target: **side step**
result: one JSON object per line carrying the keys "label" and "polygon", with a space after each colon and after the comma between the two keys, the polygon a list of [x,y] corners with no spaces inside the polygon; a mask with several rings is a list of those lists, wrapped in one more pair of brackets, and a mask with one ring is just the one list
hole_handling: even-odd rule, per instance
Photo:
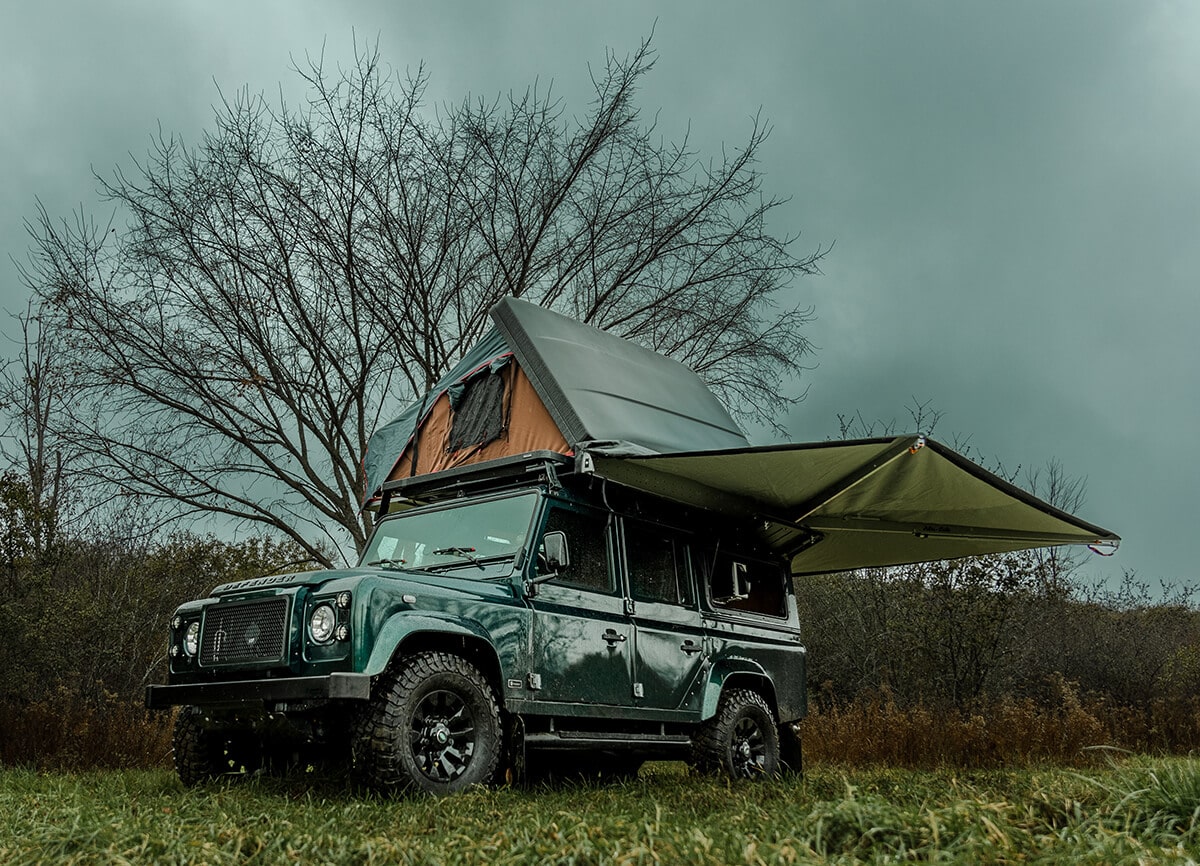
{"label": "side step", "polygon": [[577,749],[581,747],[610,748],[637,748],[652,747],[665,750],[686,750],[691,748],[691,737],[685,734],[647,733],[633,733],[598,731],[559,731],[531,732],[525,734],[525,743],[528,748],[541,749]]}

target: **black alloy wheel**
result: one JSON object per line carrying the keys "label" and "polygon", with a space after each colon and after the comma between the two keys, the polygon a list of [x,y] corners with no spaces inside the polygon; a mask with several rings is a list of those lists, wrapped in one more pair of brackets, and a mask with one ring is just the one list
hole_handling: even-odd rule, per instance
{"label": "black alloy wheel", "polygon": [[368,784],[386,791],[413,789],[436,795],[451,794],[475,784],[492,782],[504,747],[497,700],[486,678],[466,659],[447,652],[422,652],[403,660],[394,673],[378,686],[354,744],[354,766]]}
{"label": "black alloy wheel", "polygon": [[423,775],[435,783],[448,784],[465,774],[475,753],[475,721],[470,707],[456,691],[438,690],[428,693],[415,707],[410,727],[410,738],[414,763]]}
{"label": "black alloy wheel", "polygon": [[693,738],[692,765],[702,771],[722,773],[734,779],[758,779],[778,775],[781,771],[779,734],[772,711],[763,696],[754,690],[733,688],[723,693],[716,714],[698,728]]}
{"label": "black alloy wheel", "polygon": [[747,715],[740,718],[733,729],[731,747],[731,760],[734,778],[752,778],[764,773],[767,759],[766,737],[757,720]]}

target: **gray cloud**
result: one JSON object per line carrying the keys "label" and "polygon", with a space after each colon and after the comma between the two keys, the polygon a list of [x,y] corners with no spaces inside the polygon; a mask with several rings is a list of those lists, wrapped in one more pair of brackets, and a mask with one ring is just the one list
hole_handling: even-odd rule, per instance
{"label": "gray cloud", "polygon": [[[796,285],[795,298],[817,306],[818,368],[808,377],[809,397],[786,420],[794,439],[833,435],[839,410],[902,419],[909,398],[928,399],[945,413],[938,433],[966,435],[984,455],[1035,467],[1056,456],[1074,474],[1088,476],[1090,496],[1083,515],[1127,537],[1118,558],[1088,564],[1101,577],[1129,567],[1147,579],[1196,580],[1188,546],[1200,469],[1179,456],[1200,424],[1200,350],[1192,333],[1200,312],[1200,167],[1200,6],[1163,1],[1142,3],[870,4],[819,2],[607,4],[361,4],[145,2],[33,4],[11,13],[1,40],[0,157],[7,168],[0,208],[0,253],[21,257],[26,244],[20,224],[39,195],[53,213],[67,213],[81,202],[97,211],[91,167],[105,173],[143,151],[157,124],[195,140],[221,88],[297,92],[288,59],[325,48],[331,62],[349,58],[352,37],[380,44],[386,60],[399,71],[427,61],[434,102],[551,82],[573,113],[586,111],[588,64],[601,64],[606,46],[624,54],[654,27],[660,64],[644,87],[642,104],[670,138],[689,129],[706,152],[741,140],[760,107],[775,127],[762,161],[768,192],[793,197],[778,217],[779,231],[802,232],[801,249],[837,242],[823,276]],[[23,306],[23,292],[7,266],[0,270],[0,300],[9,310]]]}

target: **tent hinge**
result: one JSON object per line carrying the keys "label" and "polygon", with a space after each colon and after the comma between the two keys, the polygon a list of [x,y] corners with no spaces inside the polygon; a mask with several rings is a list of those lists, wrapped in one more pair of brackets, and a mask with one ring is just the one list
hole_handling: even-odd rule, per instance
{"label": "tent hinge", "polygon": [[553,464],[548,462],[543,465],[545,481],[552,492],[557,492],[563,490],[563,485]]}

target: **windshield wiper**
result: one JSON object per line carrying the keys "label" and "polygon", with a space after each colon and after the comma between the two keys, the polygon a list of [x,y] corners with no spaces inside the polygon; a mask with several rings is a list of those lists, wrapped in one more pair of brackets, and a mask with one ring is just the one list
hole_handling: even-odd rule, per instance
{"label": "windshield wiper", "polygon": [[482,570],[486,570],[481,562],[479,557],[475,555],[477,549],[473,547],[465,547],[453,546],[436,549],[433,552],[434,555],[455,555],[463,557]]}
{"label": "windshield wiper", "polygon": [[382,558],[365,563],[369,567],[374,567],[381,566],[387,568],[403,567],[407,562],[403,559],[398,559]]}

